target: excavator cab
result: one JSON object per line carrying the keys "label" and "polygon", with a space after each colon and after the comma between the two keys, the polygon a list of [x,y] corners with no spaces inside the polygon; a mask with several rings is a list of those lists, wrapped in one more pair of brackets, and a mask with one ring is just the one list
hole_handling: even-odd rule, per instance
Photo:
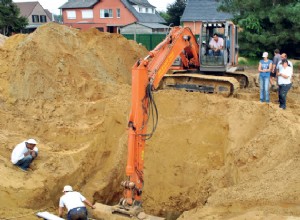
{"label": "excavator cab", "polygon": [[[200,72],[204,72],[209,73],[218,74],[224,73],[228,71],[233,67],[237,65],[238,48],[237,33],[237,27],[231,22],[202,22],[200,29],[200,33],[198,41],[199,43]],[[213,47],[216,45],[222,45],[222,49],[215,51]]]}
{"label": "excavator cab", "polygon": [[[233,95],[241,88],[247,88],[249,81],[247,75],[237,71],[238,57],[238,36],[237,26],[233,23],[229,21],[218,21],[210,22],[206,21],[204,22],[200,22],[199,32],[199,36],[193,34],[193,32],[191,37],[196,38],[197,46],[197,58],[188,50],[184,50],[183,54],[177,57],[175,61],[170,68],[169,72],[164,77],[160,85],[159,89],[176,89],[185,90],[191,92],[197,91],[205,93],[221,94],[226,97]],[[183,62],[184,59],[189,60],[192,58],[198,59],[197,65],[192,65],[195,63]],[[219,51],[213,50],[222,45],[221,49]]]}

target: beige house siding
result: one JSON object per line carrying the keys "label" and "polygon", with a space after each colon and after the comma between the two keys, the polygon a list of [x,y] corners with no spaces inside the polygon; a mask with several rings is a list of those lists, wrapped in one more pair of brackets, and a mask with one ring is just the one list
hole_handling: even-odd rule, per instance
{"label": "beige house siding", "polygon": [[[29,25],[38,24],[44,24],[44,23],[52,21],[52,19],[48,17],[48,16],[43,7],[39,4],[37,4],[28,18],[29,24]],[[39,22],[33,22],[32,17],[32,15],[38,15],[39,17]],[[46,22],[41,22],[40,16],[42,15],[46,16]]]}

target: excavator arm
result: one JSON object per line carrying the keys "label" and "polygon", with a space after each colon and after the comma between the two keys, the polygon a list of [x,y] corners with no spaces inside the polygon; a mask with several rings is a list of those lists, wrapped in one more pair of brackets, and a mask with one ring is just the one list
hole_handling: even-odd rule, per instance
{"label": "excavator arm", "polygon": [[[120,201],[119,205],[123,213],[128,211],[130,215],[135,215],[140,212],[141,204],[141,198],[144,182],[144,155],[145,141],[150,138],[155,130],[157,122],[157,109],[153,98],[152,93],[158,86],[162,78],[167,72],[175,60],[178,55],[180,55],[185,68],[189,68],[190,65],[199,67],[199,60],[198,55],[199,47],[195,38],[191,30],[186,27],[173,27],[168,36],[154,50],[150,51],[148,56],[143,59],[136,62],[132,69],[132,101],[131,111],[128,124],[129,133],[128,136],[128,154],[126,170],[127,180],[122,182],[121,184],[124,188],[124,196]],[[154,122],[151,132],[147,133],[147,128],[148,122],[151,116],[153,112],[152,118]]]}

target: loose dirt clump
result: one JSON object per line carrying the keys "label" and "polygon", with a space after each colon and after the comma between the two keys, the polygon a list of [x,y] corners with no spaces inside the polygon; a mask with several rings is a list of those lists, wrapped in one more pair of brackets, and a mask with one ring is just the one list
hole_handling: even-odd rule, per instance
{"label": "loose dirt clump", "polygon": [[0,47],[3,46],[3,45],[5,42],[7,38],[6,36],[0,34]]}
{"label": "loose dirt clump", "polygon": [[[9,38],[0,50],[0,104],[0,141],[2,148],[0,159],[0,205],[1,218],[35,219],[34,213],[40,210],[56,211],[63,186],[69,184],[82,193],[91,201],[112,205],[117,203],[121,194],[120,181],[124,180],[127,151],[127,123],[130,107],[131,90],[130,86],[131,68],[138,58],[146,56],[147,52],[145,48],[116,34],[103,33],[93,30],[85,32],[55,24],[46,24],[30,35],[16,35]],[[220,96],[169,90],[162,90],[154,93],[159,113],[159,123],[153,138],[146,142],[145,159],[145,184],[143,198],[145,211],[150,214],[163,216],[169,219],[296,219],[300,216],[299,204],[300,192],[299,176],[300,172],[299,156],[300,152],[300,105],[299,92],[296,87],[288,95],[288,107],[286,111],[280,110],[275,102],[276,93],[272,93],[272,104],[263,104],[258,101],[258,89],[254,83],[252,88],[240,91],[236,97],[224,98]],[[24,173],[16,169],[10,162],[10,155],[14,145],[28,138],[38,139],[39,155],[30,172]],[[89,210],[90,214],[95,218],[101,219],[93,211]],[[297,84],[298,74],[293,81]]]}

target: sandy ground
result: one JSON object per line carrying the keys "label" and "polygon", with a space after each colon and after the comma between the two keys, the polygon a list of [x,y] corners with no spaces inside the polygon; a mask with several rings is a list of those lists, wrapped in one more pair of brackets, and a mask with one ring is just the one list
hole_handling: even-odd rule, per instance
{"label": "sandy ground", "polygon": [[[0,51],[0,141],[2,148],[0,159],[0,207],[1,219],[36,219],[35,212],[46,210],[55,213],[63,186],[69,184],[82,193],[91,201],[110,205],[116,204],[122,191],[119,186],[125,175],[127,143],[127,120],[129,115],[131,92],[130,88],[131,68],[137,59],[147,54],[146,49],[118,35],[94,31],[84,32],[53,24],[48,24],[39,28],[33,35],[16,35],[7,39]],[[255,79],[257,75],[254,70],[246,70],[251,79],[251,88],[242,90],[234,97],[226,98],[215,95],[168,90],[156,91],[155,98],[159,113],[159,122],[156,134],[146,143],[144,205],[145,211],[153,215],[163,216],[170,220],[178,219],[300,219],[300,153],[300,120],[299,75],[295,73],[293,90],[288,94],[288,106],[286,111],[279,109],[276,103],[276,92],[271,93],[271,104],[263,104],[257,101],[259,97]],[[38,139],[39,155],[32,167],[33,171],[26,173],[19,171],[10,163],[10,154],[16,144],[28,138]],[[100,219],[89,210],[92,217]]]}
{"label": "sandy ground", "polygon": [[6,36],[0,34],[0,47],[3,46],[3,45],[7,38]]}

